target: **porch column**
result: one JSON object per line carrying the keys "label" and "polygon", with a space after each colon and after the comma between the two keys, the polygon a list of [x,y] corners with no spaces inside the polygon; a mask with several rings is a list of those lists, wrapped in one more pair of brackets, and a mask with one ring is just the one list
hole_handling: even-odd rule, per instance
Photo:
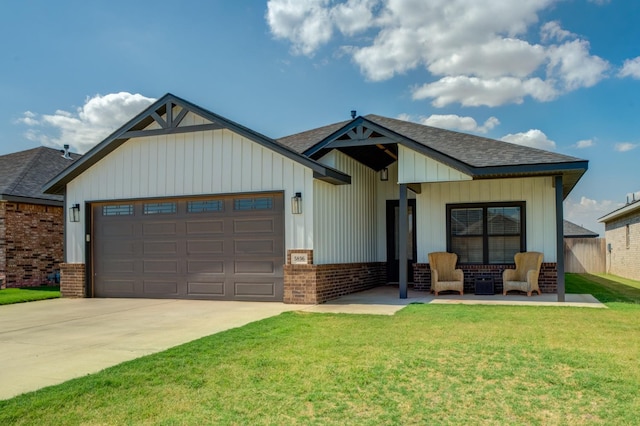
{"label": "porch column", "polygon": [[563,219],[563,197],[562,176],[555,176],[554,181],[555,186],[556,222],[556,239],[557,247],[556,251],[557,273],[557,297],[558,302],[565,302],[565,296],[564,251]]}
{"label": "porch column", "polygon": [[407,249],[408,245],[408,209],[407,184],[399,184],[399,236],[398,240],[399,250],[399,295],[400,299],[407,299],[408,277],[408,253]]}

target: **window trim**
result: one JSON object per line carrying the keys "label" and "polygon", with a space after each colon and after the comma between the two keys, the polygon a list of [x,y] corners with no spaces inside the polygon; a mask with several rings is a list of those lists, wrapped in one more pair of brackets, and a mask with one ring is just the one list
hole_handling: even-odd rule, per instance
{"label": "window trim", "polygon": [[[487,210],[490,208],[503,207],[519,207],[521,220],[520,231],[520,252],[526,251],[526,201],[513,201],[511,202],[497,202],[475,203],[459,203],[446,205],[446,246],[448,252],[452,252],[452,241],[451,210],[458,209],[483,208],[483,231],[482,235],[483,243],[483,261],[480,263],[460,263],[467,265],[492,265],[489,261],[489,251],[488,218]],[[514,261],[499,263],[500,264],[513,264],[516,262]]]}

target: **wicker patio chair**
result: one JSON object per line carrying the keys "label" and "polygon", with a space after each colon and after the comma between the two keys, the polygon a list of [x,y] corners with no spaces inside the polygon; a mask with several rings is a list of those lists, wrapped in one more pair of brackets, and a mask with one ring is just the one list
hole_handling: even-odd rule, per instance
{"label": "wicker patio chair", "polygon": [[538,279],[542,261],[543,261],[543,253],[537,252],[524,252],[515,254],[515,261],[516,269],[506,269],[503,273],[503,295],[506,295],[508,291],[515,290],[527,293],[527,296],[531,296],[533,291],[536,291],[540,296],[541,292],[538,283]]}
{"label": "wicker patio chair", "polygon": [[431,272],[431,290],[437,297],[439,292],[449,290],[457,291],[463,296],[464,282],[464,272],[460,269],[456,269],[457,257],[456,253],[440,252],[433,252],[428,255]]}

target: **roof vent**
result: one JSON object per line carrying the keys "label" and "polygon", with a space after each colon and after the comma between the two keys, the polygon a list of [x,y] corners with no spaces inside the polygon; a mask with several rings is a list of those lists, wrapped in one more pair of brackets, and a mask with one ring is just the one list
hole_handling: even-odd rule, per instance
{"label": "roof vent", "polygon": [[350,111],[351,115],[351,118],[354,119],[355,119],[356,115],[356,110],[352,110]]}
{"label": "roof vent", "polygon": [[69,149],[69,145],[65,143],[62,157],[69,160],[72,160],[72,157],[70,156]]}

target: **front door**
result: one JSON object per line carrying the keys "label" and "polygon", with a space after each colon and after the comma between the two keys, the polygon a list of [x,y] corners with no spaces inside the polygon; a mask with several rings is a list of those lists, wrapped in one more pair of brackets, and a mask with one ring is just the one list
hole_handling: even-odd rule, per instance
{"label": "front door", "polygon": [[[398,247],[399,235],[399,200],[387,200],[386,211],[387,257],[387,282],[399,282],[399,251]],[[416,261],[417,256],[416,245],[416,235],[415,231],[416,227],[416,199],[408,199],[408,234],[407,238],[408,270],[408,281],[413,282],[413,265]]]}

